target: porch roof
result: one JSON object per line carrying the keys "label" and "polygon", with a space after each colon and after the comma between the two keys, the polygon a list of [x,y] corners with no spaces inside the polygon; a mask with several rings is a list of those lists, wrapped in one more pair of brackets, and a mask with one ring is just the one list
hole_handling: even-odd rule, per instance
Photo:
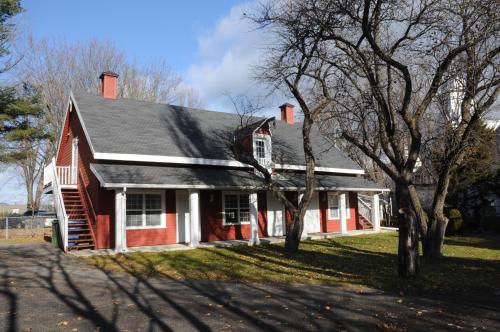
{"label": "porch roof", "polygon": [[[108,164],[90,164],[91,169],[99,180],[102,187],[109,188],[118,188],[122,187],[133,188],[164,188],[193,189],[233,189],[252,190],[265,188],[264,180],[255,174],[249,169],[234,169],[215,167],[182,167],[164,166]],[[316,174],[316,190],[383,191],[387,190],[368,180],[359,177],[322,174]],[[276,180],[284,190],[300,190],[305,188],[305,174],[287,173],[279,176]]]}

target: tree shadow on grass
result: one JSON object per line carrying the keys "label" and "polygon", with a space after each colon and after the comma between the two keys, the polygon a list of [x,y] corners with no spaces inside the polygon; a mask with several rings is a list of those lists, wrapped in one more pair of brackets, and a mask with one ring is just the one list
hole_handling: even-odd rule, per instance
{"label": "tree shadow on grass", "polygon": [[[257,328],[264,329],[268,331],[280,331],[278,329],[253,315],[252,315],[238,307],[231,304],[227,299],[231,297],[228,293],[226,293],[220,288],[216,296],[211,292],[195,283],[188,281],[180,281],[175,279],[168,275],[156,271],[156,273],[161,274],[162,277],[167,279],[180,285],[187,286],[199,294],[208,298],[212,301],[222,306],[234,314],[255,326]],[[195,322],[195,325],[199,330],[206,331],[211,329],[188,311],[181,307],[175,306],[162,291],[156,287],[146,278],[139,274],[135,273],[135,270],[124,264],[119,259],[114,259],[114,262],[125,272],[137,279],[137,282],[139,282],[158,295],[164,300],[175,307],[175,309],[182,312],[184,316],[189,316],[191,322]],[[144,266],[142,267],[153,274],[156,269],[155,267],[156,263],[152,262],[145,254],[138,253],[137,256],[142,258],[135,261]],[[197,260],[196,265],[197,268],[201,268],[202,263]]]}
{"label": "tree shadow on grass", "polygon": [[[179,321],[196,330],[209,330],[222,325],[216,320],[223,320],[233,325],[231,329],[282,330],[311,330],[358,329],[369,330],[375,328],[373,318],[386,310],[401,311],[393,296],[388,296],[375,292],[363,295],[336,287],[289,285],[280,283],[260,284],[246,282],[245,278],[252,270],[235,272],[234,277],[241,278],[243,283],[210,281],[180,280],[170,275],[170,271],[162,271],[161,267],[170,259],[183,255],[162,253],[156,256],[146,254],[106,257],[120,266],[124,273],[108,272],[104,265],[100,268],[89,267],[80,260],[62,253],[46,245],[35,249],[28,248],[11,250],[5,260],[0,260],[2,271],[0,287],[0,298],[5,298],[5,307],[12,310],[1,326],[10,331],[18,330],[30,320],[25,317],[38,311],[36,326],[48,329],[57,329],[53,319],[62,320],[57,316],[51,317],[50,313],[61,312],[66,313],[65,320],[73,313],[83,318],[83,328],[74,320],[70,321],[68,328],[75,326],[81,329],[92,327],[108,331],[118,330],[118,323],[131,329],[170,331],[179,329]],[[350,264],[366,254],[348,248],[340,249],[343,253],[340,259],[333,251],[314,254],[306,247],[300,255],[291,257],[284,254],[280,247],[242,247],[229,250],[215,249],[206,261],[198,258],[205,256],[190,256],[187,251],[182,261],[182,268],[188,277],[188,267],[205,270],[200,276],[210,277],[207,271],[217,265],[212,262],[235,260],[235,267],[240,267],[244,264],[253,264],[265,273],[277,275],[284,272],[293,273],[305,268],[314,271],[302,270],[304,274],[335,273],[352,271]],[[432,321],[444,330],[447,321],[463,314],[464,308],[458,314],[453,310],[444,319]],[[480,316],[493,322],[496,318],[490,314],[494,303],[481,308]],[[420,306],[436,308],[442,305],[435,302],[419,299]],[[50,303],[54,309],[47,314],[47,308],[27,304],[30,300],[36,303]],[[384,260],[391,255],[376,253],[369,257]],[[384,321],[390,320],[395,323],[407,322],[401,318],[383,317]],[[17,286],[11,287],[7,281],[15,273]],[[228,264],[220,273],[227,273],[232,264]],[[477,305],[469,308],[472,313],[482,307]],[[455,308],[456,304],[449,301],[445,304]],[[332,306],[335,310],[324,310],[325,306]],[[210,319],[207,312],[218,318]],[[35,298],[26,297],[35,292]],[[131,264],[132,259],[138,260],[136,264]],[[174,270],[180,266],[169,265]],[[14,262],[14,258],[22,263]]]}
{"label": "tree shadow on grass", "polygon": [[500,235],[492,234],[483,235],[480,236],[476,235],[469,235],[465,237],[459,236],[449,236],[445,238],[445,245],[465,246],[486,249],[500,250]]}
{"label": "tree shadow on grass", "polygon": [[5,261],[0,260],[0,271],[4,271],[3,272],[1,277],[2,281],[0,285],[0,298],[5,298],[8,307],[6,311],[8,313],[7,322],[7,326],[6,331],[13,332],[18,331],[17,314],[18,301],[18,297],[15,291],[11,289],[10,280],[8,273],[8,269],[4,262]]}

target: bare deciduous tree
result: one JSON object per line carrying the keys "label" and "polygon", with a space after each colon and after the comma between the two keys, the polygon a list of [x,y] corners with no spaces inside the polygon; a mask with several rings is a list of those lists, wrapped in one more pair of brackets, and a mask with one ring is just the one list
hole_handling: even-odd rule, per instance
{"label": "bare deciduous tree", "polygon": [[[289,174],[284,171],[279,174],[273,174],[272,165],[264,165],[255,158],[253,150],[249,150],[245,140],[252,136],[252,130],[270,125],[268,121],[254,117],[261,108],[259,102],[255,103],[243,96],[230,97],[233,106],[240,119],[239,125],[228,133],[214,133],[225,141],[237,160],[253,166],[262,176],[267,190],[274,196],[281,201],[287,210],[291,215],[291,222],[286,224],[285,250],[291,253],[298,251],[303,230],[304,224],[304,217],[314,192],[315,184],[314,170],[315,166],[315,159],[312,145],[310,141],[310,135],[313,125],[312,114],[317,114],[321,111],[318,107],[314,109],[307,108],[306,113],[304,111],[304,116],[309,118],[303,122],[302,133],[304,138],[303,143],[306,164],[305,187],[300,199],[287,196],[283,187],[283,181]],[[293,152],[287,144],[274,138],[273,141],[273,163],[283,163],[283,158],[289,159]]]}
{"label": "bare deciduous tree", "polygon": [[[144,65],[138,65],[127,60],[124,52],[117,48],[114,43],[95,40],[73,44],[62,42],[36,41],[29,39],[29,50],[15,69],[17,79],[21,82],[37,87],[40,93],[40,103],[45,109],[43,120],[48,127],[52,139],[44,141],[44,145],[36,147],[36,155],[23,161],[21,166],[23,176],[29,191],[36,190],[36,205],[39,204],[42,189],[43,171],[46,163],[56,151],[57,137],[59,137],[66,111],[66,105],[70,91],[84,91],[91,93],[98,94],[100,90],[99,74],[105,71],[113,71],[119,73],[118,94],[121,97],[161,103],[177,103],[182,105],[186,103],[190,106],[198,106],[200,102],[197,97],[196,91],[182,83],[182,79],[175,73],[162,61],[157,61]],[[27,185],[34,181],[39,185]]]}
{"label": "bare deciduous tree", "polygon": [[[254,20],[275,35],[277,44],[270,52],[265,79],[286,86],[307,114],[306,96],[312,99],[316,105],[324,105],[321,116],[330,122],[333,133],[368,157],[394,181],[398,206],[402,212],[400,220],[401,231],[414,227],[408,223],[416,219],[423,244],[424,256],[431,259],[440,256],[447,220],[443,212],[449,182],[450,170],[460,162],[470,138],[482,116],[494,102],[498,95],[499,7],[497,0],[435,0],[405,1],[363,0],[354,1],[332,0],[311,0],[299,1],[285,0],[263,4]],[[445,148],[442,152],[434,200],[429,215],[424,211],[419,195],[414,185],[414,172],[419,163],[424,142],[428,142],[426,134],[432,133],[427,122],[434,118],[430,115],[438,102],[437,96],[453,81],[458,81],[462,87],[458,121],[447,124]],[[416,237],[400,236],[400,276],[411,276],[418,272],[418,246],[410,241]],[[410,210],[414,211],[417,218],[412,218]]]}
{"label": "bare deciduous tree", "polygon": [[46,120],[52,128],[52,132],[57,138],[65,113],[65,108],[70,90],[81,91],[98,94],[100,87],[99,74],[104,71],[116,71],[120,76],[118,83],[118,97],[162,103],[182,103],[187,102],[192,106],[198,106],[199,102],[194,91],[189,87],[182,84],[182,79],[166,65],[165,61],[154,61],[144,65],[139,65],[128,61],[125,53],[112,42],[93,40],[71,44],[59,41],[51,42],[44,40],[38,42],[30,39],[30,50],[16,69],[19,80],[38,87],[41,92],[42,103],[46,106]]}

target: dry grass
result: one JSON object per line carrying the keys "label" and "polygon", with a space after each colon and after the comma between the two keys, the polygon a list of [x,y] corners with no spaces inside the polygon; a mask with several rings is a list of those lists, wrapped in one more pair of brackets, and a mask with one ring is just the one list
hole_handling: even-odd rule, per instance
{"label": "dry grass", "polygon": [[137,253],[113,256],[97,256],[86,258],[87,262],[107,271],[121,271],[148,276],[161,275],[180,279],[299,283],[312,284],[353,284],[394,291],[417,292],[454,292],[458,291],[471,292],[487,292],[500,290],[500,281],[498,277],[500,270],[500,237],[455,237],[447,239],[444,251],[446,257],[433,265],[425,266],[420,278],[412,280],[403,280],[397,277],[397,233],[386,233],[384,234],[339,238],[328,240],[302,242],[300,252],[290,255],[285,252],[282,245],[260,246],[251,247],[243,246],[224,249],[219,248],[157,253]]}
{"label": "dry grass", "polygon": [[51,232],[50,228],[40,228],[31,230],[22,228],[20,229],[15,228],[8,230],[8,235],[7,239],[5,229],[0,229],[0,244],[16,244],[37,243],[41,243],[45,242],[45,237],[50,236],[50,232]]}

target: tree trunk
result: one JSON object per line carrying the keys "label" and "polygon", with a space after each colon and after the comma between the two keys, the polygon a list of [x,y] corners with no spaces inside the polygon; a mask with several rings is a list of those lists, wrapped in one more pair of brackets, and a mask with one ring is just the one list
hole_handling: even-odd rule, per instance
{"label": "tree trunk", "polygon": [[400,220],[399,225],[399,235],[398,258],[399,263],[398,268],[399,276],[405,278],[414,276],[418,274],[419,270],[418,245],[418,232],[416,216],[412,209],[405,208],[399,209],[399,216]]}
{"label": "tree trunk", "polygon": [[35,203],[33,199],[33,188],[32,181],[28,179],[25,180],[26,185],[26,189],[27,207],[29,210],[34,210]]}
{"label": "tree trunk", "polygon": [[404,183],[396,183],[396,194],[399,216],[398,214],[399,232],[398,259],[398,276],[407,278],[417,275],[419,271],[418,248],[418,232],[417,219],[411,205],[411,200],[407,185]]}
{"label": "tree trunk", "polygon": [[450,178],[451,163],[447,163],[443,168],[439,175],[439,177],[434,196],[431,219],[427,234],[426,244],[423,247],[423,256],[428,262],[442,257],[442,250],[444,242],[446,228],[448,220],[444,213],[445,201],[448,193],[448,189]]}
{"label": "tree trunk", "polygon": [[446,227],[448,222],[448,218],[443,215],[441,216],[435,216],[431,222],[432,226],[429,230],[427,238],[426,246],[423,247],[424,257],[426,260],[431,261],[442,257],[442,251],[444,242]]}
{"label": "tree trunk", "polygon": [[42,164],[42,168],[38,177],[35,195],[34,202],[34,203],[38,210],[41,206],[41,199],[43,192],[43,186],[44,168],[43,170],[44,164]]}
{"label": "tree trunk", "polygon": [[292,221],[286,228],[285,251],[292,253],[297,252],[299,248],[301,235],[302,235],[302,228],[303,223],[300,222],[300,214],[297,212],[292,213]]}

